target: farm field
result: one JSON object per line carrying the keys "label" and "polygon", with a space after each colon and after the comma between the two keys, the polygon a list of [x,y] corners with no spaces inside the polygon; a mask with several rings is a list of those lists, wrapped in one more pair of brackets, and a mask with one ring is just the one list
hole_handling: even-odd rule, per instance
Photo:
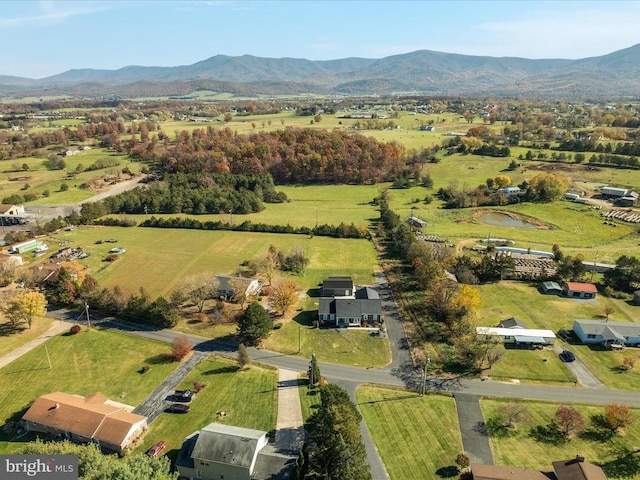
{"label": "farm field", "polygon": [[[604,412],[604,406],[571,405],[582,414],[586,430],[566,440],[549,435],[545,428],[549,425],[559,404],[525,401],[521,401],[527,408],[531,417],[528,421],[519,422],[515,430],[504,436],[489,435],[489,437],[496,465],[538,469],[549,472],[552,468],[550,462],[575,458],[577,451],[588,461],[601,466],[609,479],[624,479],[635,480],[640,479],[640,462],[637,456],[630,453],[635,449],[640,441],[639,410],[632,410],[636,421],[631,427],[626,428],[624,434],[610,435],[610,431],[603,427],[599,418]],[[481,404],[486,423],[494,416],[498,407],[510,401],[507,400],[482,399]]]}
{"label": "farm field", "polygon": [[[101,148],[93,148],[76,155],[58,158],[63,159],[66,165],[64,169],[58,170],[50,170],[45,167],[46,157],[31,157],[15,159],[6,163],[5,167],[0,171],[0,188],[3,198],[15,193],[22,194],[35,193],[39,198],[25,205],[32,205],[54,206],[67,204],[73,205],[94,195],[94,191],[78,188],[84,183],[90,179],[106,175],[119,175],[123,168],[127,167],[133,172],[138,173],[143,165],[138,162],[133,162],[127,157],[123,155],[118,155]],[[98,160],[105,160],[119,162],[116,166],[86,171]],[[61,190],[61,184],[67,184],[68,190]],[[44,191],[49,191],[49,197],[42,196]],[[28,166],[28,170],[23,170],[22,165]],[[60,149],[56,149],[50,153],[58,153]],[[84,170],[76,173],[77,168]]]}
{"label": "farm field", "polygon": [[[257,365],[253,365],[245,371],[239,371],[236,361],[215,356],[211,356],[196,367],[177,388],[184,389],[192,389],[195,381],[207,383],[206,387],[196,394],[196,398],[189,404],[191,410],[186,414],[178,414],[164,413],[157,417],[151,425],[141,444],[134,449],[134,453],[143,453],[152,445],[161,440],[167,441],[166,454],[175,459],[185,437],[213,422],[272,432],[276,428],[277,406],[277,370]],[[219,416],[216,412],[225,412],[225,416]]]}
{"label": "farm field", "polygon": [[451,476],[451,471],[457,472],[455,461],[456,455],[463,451],[454,398],[436,395],[419,396],[415,393],[400,390],[361,385],[356,392],[356,402],[391,480],[411,480],[434,479]]}
{"label": "farm field", "polygon": [[[311,261],[303,277],[292,277],[293,281],[305,289],[315,288],[322,279],[332,275],[351,275],[356,283],[373,284],[373,273],[377,265],[375,253],[370,242],[356,239],[337,239],[326,237],[245,232],[189,230],[185,229],[163,229],[132,227],[77,227],[73,232],[59,232],[53,240],[64,241],[69,246],[82,248],[91,256],[81,262],[88,267],[87,272],[95,277],[101,286],[112,287],[118,285],[126,292],[135,293],[142,286],[153,296],[168,295],[183,278],[200,273],[223,274],[232,274],[238,265],[267,251],[271,243],[286,252],[294,247],[302,246]],[[127,251],[114,262],[104,262],[107,252],[115,246],[124,247]],[[97,240],[116,239],[117,243],[94,244]],[[144,272],[144,278],[139,277],[131,272]],[[57,245],[53,243],[49,246],[52,252]]]}
{"label": "farm field", "polygon": [[[52,338],[46,344],[53,368],[49,368],[44,345],[38,347],[0,370],[0,386],[4,400],[0,405],[0,423],[18,419],[34,399],[43,394],[58,391],[81,395],[99,392],[113,400],[136,406],[178,365],[167,358],[170,349],[168,345],[115,332],[93,328],[74,335],[60,335]],[[12,451],[12,444],[6,442],[11,438],[6,433],[0,433],[0,449],[3,453]],[[150,370],[142,376],[138,371],[143,365],[151,365]]]}

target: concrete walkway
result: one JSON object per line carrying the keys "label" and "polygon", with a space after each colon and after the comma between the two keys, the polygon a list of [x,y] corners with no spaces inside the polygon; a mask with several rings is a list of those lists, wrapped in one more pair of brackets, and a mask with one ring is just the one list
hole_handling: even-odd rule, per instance
{"label": "concrete walkway", "polygon": [[278,403],[277,420],[275,438],[275,446],[279,452],[291,455],[296,455],[301,448],[305,440],[305,435],[299,394],[298,389],[298,372],[284,369],[279,369],[278,394]]}
{"label": "concrete walkway", "polygon": [[472,463],[479,463],[489,465],[493,465],[493,459],[491,450],[488,439],[488,433],[480,405],[480,396],[466,394],[456,393],[455,397],[460,429],[462,436],[463,448]]}
{"label": "concrete walkway", "polygon": [[0,368],[4,367],[18,358],[32,350],[45,342],[49,339],[66,331],[70,328],[70,324],[60,320],[54,320],[51,326],[46,332],[21,346],[15,349],[11,352],[1,357],[0,358]]}

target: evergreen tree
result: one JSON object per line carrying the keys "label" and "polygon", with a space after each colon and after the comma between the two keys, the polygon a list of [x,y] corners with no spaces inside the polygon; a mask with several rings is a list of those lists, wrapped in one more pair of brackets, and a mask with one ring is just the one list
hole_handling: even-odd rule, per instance
{"label": "evergreen tree", "polygon": [[250,345],[254,345],[258,343],[260,339],[267,337],[272,328],[272,322],[267,311],[256,301],[249,305],[238,321],[238,335],[244,339]]}

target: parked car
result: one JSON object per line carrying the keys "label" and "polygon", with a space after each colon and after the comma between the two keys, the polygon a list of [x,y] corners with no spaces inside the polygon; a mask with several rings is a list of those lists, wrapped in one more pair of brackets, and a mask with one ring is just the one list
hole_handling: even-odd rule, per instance
{"label": "parked car", "polygon": [[165,409],[166,412],[173,413],[187,413],[190,411],[190,407],[187,405],[183,403],[174,403]]}
{"label": "parked car", "polygon": [[153,445],[146,453],[147,456],[152,457],[157,457],[164,450],[166,446],[166,442],[164,441],[159,441],[159,442]]}
{"label": "parked car", "polygon": [[571,351],[567,350],[563,350],[559,355],[560,358],[565,362],[572,362],[576,360],[575,356]]}
{"label": "parked car", "polygon": [[183,402],[191,402],[195,396],[195,392],[192,391],[187,389],[188,390],[176,390],[174,394],[174,399],[175,397],[176,401]]}

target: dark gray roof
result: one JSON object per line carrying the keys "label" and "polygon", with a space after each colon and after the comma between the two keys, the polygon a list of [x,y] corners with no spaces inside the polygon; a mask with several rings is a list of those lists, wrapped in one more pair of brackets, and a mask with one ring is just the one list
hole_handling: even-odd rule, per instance
{"label": "dark gray roof", "polygon": [[258,440],[267,432],[213,423],[207,426],[198,432],[198,436],[191,454],[191,458],[207,461],[249,468],[256,452]]}
{"label": "dark gray roof", "polygon": [[507,328],[519,328],[526,329],[527,327],[526,323],[514,317],[512,317],[507,319],[500,321],[500,327]]}
{"label": "dark gray roof", "polygon": [[381,301],[378,299],[372,299],[368,300],[364,299],[335,299],[335,314],[339,317],[353,317],[365,315],[381,315],[382,313]]}
{"label": "dark gray roof", "polygon": [[379,295],[377,291],[369,287],[361,287],[356,290],[355,294],[355,298],[358,299],[380,299]]}
{"label": "dark gray roof", "polygon": [[275,447],[271,445],[267,445],[262,449],[258,455],[251,478],[254,480],[284,480],[292,478],[297,456],[293,457],[279,453]]}
{"label": "dark gray roof", "polygon": [[343,276],[345,277],[329,277],[323,281],[323,288],[327,289],[332,289],[341,288],[339,289],[348,288],[353,288],[353,280],[349,277]]}
{"label": "dark gray roof", "polygon": [[194,447],[198,438],[198,433],[195,433],[185,439],[179,452],[174,465],[194,469],[194,462],[191,456]]}
{"label": "dark gray roof", "polygon": [[380,299],[363,299],[341,298],[321,297],[319,303],[319,314],[334,314],[338,317],[356,317],[364,315],[382,315],[382,308]]}

